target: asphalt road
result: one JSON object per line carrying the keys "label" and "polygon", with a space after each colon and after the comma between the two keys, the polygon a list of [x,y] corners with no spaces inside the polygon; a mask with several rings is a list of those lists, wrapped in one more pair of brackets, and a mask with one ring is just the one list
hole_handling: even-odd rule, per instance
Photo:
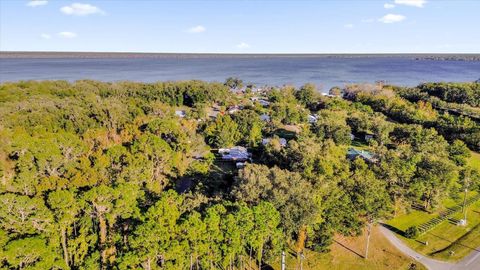
{"label": "asphalt road", "polygon": [[429,258],[423,255],[418,253],[409,247],[399,239],[396,236],[393,232],[386,228],[380,225],[380,230],[387,239],[398,249],[405,254],[411,257],[417,261],[421,263],[426,267],[431,270],[480,270],[480,248],[474,251],[462,260],[457,263],[453,263],[445,262]]}

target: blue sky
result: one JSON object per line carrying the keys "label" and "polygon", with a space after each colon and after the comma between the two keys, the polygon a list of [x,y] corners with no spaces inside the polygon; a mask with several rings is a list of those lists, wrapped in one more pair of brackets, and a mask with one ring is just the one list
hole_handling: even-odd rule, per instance
{"label": "blue sky", "polygon": [[103,51],[126,52],[253,53],[380,53],[445,52],[480,53],[480,1],[416,0],[325,1],[291,0],[223,0],[198,1],[175,0],[141,1],[107,0],[102,1],[88,0],[69,1],[57,0],[0,0],[0,50],[5,51]]}

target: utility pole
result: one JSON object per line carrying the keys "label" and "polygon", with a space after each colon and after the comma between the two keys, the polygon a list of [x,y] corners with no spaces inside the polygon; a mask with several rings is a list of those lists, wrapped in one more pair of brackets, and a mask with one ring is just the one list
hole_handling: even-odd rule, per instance
{"label": "utility pole", "polygon": [[469,189],[465,188],[464,200],[463,205],[464,219],[464,223],[466,227],[467,224],[467,218],[466,203],[466,199],[468,190]]}
{"label": "utility pole", "polygon": [[463,206],[464,219],[463,221],[465,227],[467,224],[467,215],[466,202],[466,198],[467,196],[470,179],[470,172],[471,171],[467,170],[465,171],[464,172],[464,180],[465,190]]}
{"label": "utility pole", "polygon": [[303,261],[305,257],[303,251],[302,251],[300,255],[300,270],[303,270]]}
{"label": "utility pole", "polygon": [[285,251],[282,251],[281,264],[281,270],[286,270],[285,257]]}
{"label": "utility pole", "polygon": [[191,253],[190,260],[190,270],[194,269],[193,268],[192,254]]}
{"label": "utility pole", "polygon": [[366,244],[365,257],[363,258],[367,259],[368,258],[369,242],[370,242],[371,230],[372,222],[370,221],[368,222],[367,235],[367,240]]}
{"label": "utility pole", "polygon": [[248,262],[249,268],[253,267],[251,265],[252,253],[252,249],[250,246],[249,255],[249,264]]}

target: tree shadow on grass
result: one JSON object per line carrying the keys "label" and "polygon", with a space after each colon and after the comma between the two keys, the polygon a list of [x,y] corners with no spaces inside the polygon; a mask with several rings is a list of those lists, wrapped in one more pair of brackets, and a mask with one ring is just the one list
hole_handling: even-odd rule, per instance
{"label": "tree shadow on grass", "polygon": [[474,247],[473,247],[460,243],[460,241],[469,235],[478,225],[477,225],[468,232],[456,240],[454,241],[449,240],[441,236],[431,233],[429,233],[429,234],[445,241],[449,242],[450,244],[444,248],[431,253],[430,255],[432,255],[437,254],[449,249],[450,248],[457,245],[460,246],[462,246],[473,251],[480,252],[480,248]]}
{"label": "tree shadow on grass", "polygon": [[333,241],[337,244],[351,252],[363,259],[365,257],[356,251],[350,248],[338,241],[334,239]]}
{"label": "tree shadow on grass", "polygon": [[[404,231],[392,226],[388,224],[382,223],[380,223],[380,225],[403,237],[411,239],[411,238],[410,238],[406,236]],[[413,239],[411,240],[415,240],[418,243],[425,245],[425,242],[423,242],[419,240],[415,239]]]}
{"label": "tree shadow on grass", "polygon": [[382,226],[386,228],[395,233],[404,237],[406,237],[404,231],[397,228],[388,224],[384,223],[378,223]]}
{"label": "tree shadow on grass", "polygon": [[453,225],[458,225],[459,221],[459,219],[453,218],[448,218],[448,222]]}
{"label": "tree shadow on grass", "polygon": [[423,205],[419,204],[413,204],[412,207],[413,209],[423,212],[430,214],[433,212],[427,210]]}

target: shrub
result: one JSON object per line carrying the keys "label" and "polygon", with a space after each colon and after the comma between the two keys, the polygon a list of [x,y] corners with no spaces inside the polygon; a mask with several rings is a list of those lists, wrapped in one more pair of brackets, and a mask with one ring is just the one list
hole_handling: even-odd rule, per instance
{"label": "shrub", "polygon": [[417,237],[419,233],[419,231],[417,227],[418,226],[413,226],[409,227],[405,232],[405,235],[407,238],[411,238],[412,239]]}

